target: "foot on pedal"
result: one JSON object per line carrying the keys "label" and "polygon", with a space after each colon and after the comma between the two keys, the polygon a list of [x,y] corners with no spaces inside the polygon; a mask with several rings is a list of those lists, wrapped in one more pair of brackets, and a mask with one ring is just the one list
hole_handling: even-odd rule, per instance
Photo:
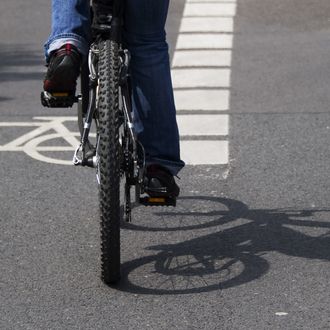
{"label": "foot on pedal", "polygon": [[70,44],[65,44],[63,47],[51,53],[48,65],[48,69],[44,80],[43,87],[44,90],[41,94],[41,102],[44,107],[71,107],[76,100],[75,94],[77,79],[80,72],[81,60],[81,56],[76,47]]}
{"label": "foot on pedal", "polygon": [[72,107],[75,102],[77,102],[77,98],[74,93],[62,92],[64,93],[55,92],[51,93],[46,91],[42,91],[41,94],[41,102],[44,107],[57,108],[61,108]]}
{"label": "foot on pedal", "polygon": [[176,206],[176,198],[174,197],[153,197],[148,196],[144,197],[141,197],[140,200],[140,204],[144,205],[145,206]]}
{"label": "foot on pedal", "polygon": [[166,168],[162,166],[157,164],[153,164],[148,166],[146,170],[145,183],[145,192],[149,195],[146,197],[142,197],[140,200],[141,204],[145,205],[154,206],[176,206],[176,198],[179,194],[180,190],[174,179],[173,175]]}

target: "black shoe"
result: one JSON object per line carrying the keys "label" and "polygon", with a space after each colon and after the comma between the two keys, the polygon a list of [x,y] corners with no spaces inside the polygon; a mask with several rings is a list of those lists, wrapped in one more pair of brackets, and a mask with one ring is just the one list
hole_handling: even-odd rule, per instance
{"label": "black shoe", "polygon": [[145,190],[147,194],[151,197],[170,197],[174,198],[179,195],[180,189],[176,183],[174,178],[170,171],[162,166],[157,164],[153,164],[148,166],[146,170],[145,181],[146,179],[145,186]]}
{"label": "black shoe", "polygon": [[55,93],[67,93],[74,96],[78,77],[80,72],[81,62],[81,56],[76,47],[70,44],[66,44],[56,51],[52,52],[51,56],[49,61],[48,68],[44,81],[43,87],[45,91],[52,94]]}

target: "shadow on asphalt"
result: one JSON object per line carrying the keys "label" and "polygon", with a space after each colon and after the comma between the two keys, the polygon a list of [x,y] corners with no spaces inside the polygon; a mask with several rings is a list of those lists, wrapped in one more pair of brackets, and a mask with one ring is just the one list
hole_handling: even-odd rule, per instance
{"label": "shadow on asphalt", "polygon": [[[176,244],[160,245],[149,247],[151,251],[160,251],[154,255],[137,259],[124,263],[122,268],[124,276],[121,283],[117,289],[128,292],[142,294],[186,294],[206,292],[225,289],[253,281],[266,274],[271,265],[265,256],[270,253],[275,252],[290,256],[308,259],[330,260],[329,250],[330,242],[330,222],[317,220],[316,215],[328,213],[329,209],[250,209],[243,202],[222,198],[200,196],[198,197],[184,197],[180,200],[199,199],[205,202],[208,198],[230,207],[227,212],[221,211],[218,215],[218,222],[212,220],[211,224],[204,223],[206,227],[226,224],[226,228],[217,228],[217,232]],[[193,211],[189,214],[185,211],[184,216],[200,218],[200,213]],[[182,217],[181,211],[171,212],[171,216]],[[208,215],[214,220],[215,213],[211,210]],[[166,216],[170,216],[170,212],[166,212]],[[231,227],[227,225],[235,221]],[[165,228],[159,228],[162,232]],[[158,229],[152,228],[153,232]],[[141,226],[136,228],[142,230]]]}
{"label": "shadow on asphalt", "polygon": [[[33,51],[26,46],[21,44],[17,45],[8,45],[0,44],[0,83],[12,81],[38,80],[42,81],[43,74],[41,73],[41,69],[43,64],[43,60],[40,54],[40,51]],[[2,97],[0,101],[6,99]],[[36,67],[36,70],[33,68]]]}
{"label": "shadow on asphalt", "polygon": [[13,99],[14,98],[4,97],[0,96],[0,102],[8,101]]}

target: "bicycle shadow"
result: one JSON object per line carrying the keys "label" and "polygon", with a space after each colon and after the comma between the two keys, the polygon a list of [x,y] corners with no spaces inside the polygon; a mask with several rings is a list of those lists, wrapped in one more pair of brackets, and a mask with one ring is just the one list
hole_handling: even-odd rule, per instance
{"label": "bicycle shadow", "polygon": [[[211,196],[186,196],[184,197],[179,197],[177,206],[174,212],[170,211],[158,211],[153,214],[157,217],[157,221],[151,220],[151,222],[146,224],[136,223],[132,222],[132,223],[123,222],[121,225],[122,228],[138,231],[162,232],[177,231],[184,231],[202,229],[208,228],[229,222],[243,215],[247,210],[247,206],[243,203],[236,200]],[[137,209],[144,209],[139,205]],[[172,221],[176,219],[180,217],[179,221]],[[170,217],[171,219],[170,223],[167,221]]]}
{"label": "bicycle shadow", "polygon": [[[230,209],[227,215],[222,211],[218,220],[219,227],[217,232],[175,244],[151,246],[149,250],[156,251],[156,254],[136,259],[123,264],[123,279],[117,289],[128,292],[143,294],[186,294],[206,292],[225,289],[253,281],[265,275],[271,267],[271,263],[267,257],[268,253],[277,252],[289,256],[311,259],[330,260],[329,248],[330,244],[330,223],[329,219],[322,221],[317,219],[318,214],[330,212],[328,209],[313,209],[309,210],[279,209],[270,210],[264,209],[250,209],[242,202],[218,198],[219,202],[241,206],[238,210]],[[180,211],[166,212],[166,216],[181,216]],[[224,229],[220,227],[225,224],[227,228],[229,223],[233,223],[231,227]],[[198,212],[192,211],[194,217],[199,217]],[[204,200],[208,198],[204,196],[194,197]],[[214,217],[214,211],[210,211],[212,218]],[[185,212],[186,216],[192,217],[192,215]],[[212,220],[213,226],[217,224]]]}

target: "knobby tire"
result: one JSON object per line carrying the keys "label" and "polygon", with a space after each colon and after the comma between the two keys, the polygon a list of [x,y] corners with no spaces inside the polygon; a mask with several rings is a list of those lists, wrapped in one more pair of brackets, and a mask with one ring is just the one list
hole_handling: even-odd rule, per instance
{"label": "knobby tire", "polygon": [[99,99],[98,103],[99,125],[99,142],[98,151],[99,163],[98,167],[100,181],[99,190],[100,215],[101,227],[101,257],[102,271],[101,276],[103,281],[108,284],[115,284],[120,278],[120,224],[121,220],[120,199],[120,165],[119,120],[119,97],[118,93],[119,75],[119,67],[118,44],[109,40],[99,42]]}

